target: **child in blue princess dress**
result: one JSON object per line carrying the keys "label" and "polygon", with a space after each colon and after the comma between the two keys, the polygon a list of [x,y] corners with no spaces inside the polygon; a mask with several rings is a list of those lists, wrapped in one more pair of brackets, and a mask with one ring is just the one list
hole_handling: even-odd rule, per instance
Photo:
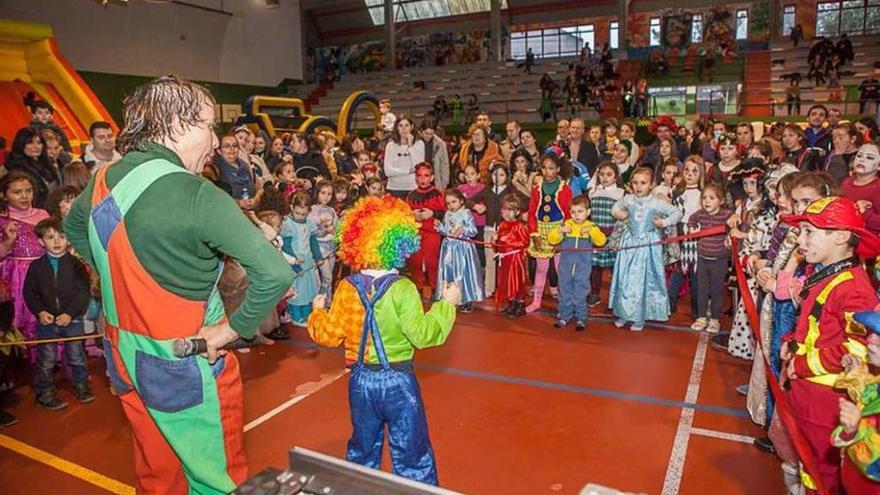
{"label": "child in blue princess dress", "polygon": [[462,193],[455,189],[449,189],[444,193],[447,210],[442,223],[437,221],[437,231],[444,236],[441,247],[436,296],[438,300],[442,297],[442,289],[448,283],[458,283],[462,293],[460,311],[465,313],[472,312],[472,302],[484,300],[483,278],[480,269],[479,257],[475,244],[466,240],[474,238],[478,233],[472,213],[465,206],[465,199]]}
{"label": "child in blue princess dress", "polygon": [[621,328],[631,321],[631,331],[642,331],[646,320],[667,321],[670,311],[663,258],[663,247],[659,244],[662,229],[678,223],[682,214],[680,210],[652,195],[653,173],[650,168],[640,167],[633,172],[630,181],[633,193],[625,196],[612,207],[612,215],[619,221],[627,222],[627,230],[621,238],[609,296],[609,304],[615,316],[615,326]]}

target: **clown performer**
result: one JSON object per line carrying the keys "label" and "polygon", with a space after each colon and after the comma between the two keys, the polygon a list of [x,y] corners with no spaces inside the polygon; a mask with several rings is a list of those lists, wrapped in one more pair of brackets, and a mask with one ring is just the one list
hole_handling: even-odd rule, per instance
{"label": "clown performer", "polygon": [[422,293],[430,297],[434,294],[437,283],[438,266],[442,239],[435,226],[435,220],[443,220],[446,209],[444,195],[434,184],[434,176],[433,167],[425,161],[415,166],[415,172],[417,188],[407,195],[406,202],[414,212],[415,218],[421,225],[419,233],[420,237],[420,249],[411,256],[407,262],[407,269]]}
{"label": "clown performer", "polygon": [[801,466],[801,480],[808,493],[816,493],[818,479],[829,494],[843,493],[841,479],[840,450],[830,442],[832,431],[838,426],[840,401],[846,395],[833,388],[844,368],[842,359],[849,354],[856,354],[863,361],[867,355],[865,332],[855,332],[847,322],[847,314],[868,310],[877,306],[877,298],[860,260],[880,254],[880,239],[865,228],[865,221],[855,202],[847,198],[831,196],[814,201],[802,214],[783,216],[782,222],[800,227],[798,242],[807,262],[817,267],[804,282],[803,289],[791,295],[798,298],[800,307],[794,332],[785,337],[781,351],[783,387],[788,389],[788,396],[793,415],[811,451],[817,472],[808,472]]}
{"label": "clown performer", "polygon": [[388,426],[393,472],[398,475],[427,484],[438,485],[437,467],[429,437],[423,402],[412,364],[414,350],[444,344],[452,329],[462,292],[455,283],[443,287],[442,299],[425,312],[415,284],[397,273],[408,257],[419,250],[419,224],[406,202],[389,196],[381,198],[362,198],[347,214],[340,223],[336,234],[339,259],[357,273],[340,282],[331,307],[325,310],[325,297],[319,294],[313,301],[314,310],[308,322],[308,333],[317,344],[329,347],[345,346],[345,360],[350,369],[349,396],[353,432],[348,444],[346,460],[377,469],[381,466],[385,427]]}
{"label": "clown performer", "polygon": [[[107,369],[132,430],[137,494],[171,495],[228,493],[248,477],[244,446],[242,382],[237,356],[220,349],[240,337],[254,337],[262,320],[289,288],[293,275],[286,262],[227,194],[199,176],[218,143],[212,127],[217,119],[215,99],[205,87],[171,76],[164,76],[139,87],[125,99],[125,122],[118,141],[124,157],[112,166],[100,168],[72,206],[64,228],[75,249],[99,275],[106,329]],[[241,306],[226,316],[217,286],[223,254],[233,258],[245,268],[249,281]],[[206,340],[207,356],[177,357],[173,352],[174,339],[198,337]]]}

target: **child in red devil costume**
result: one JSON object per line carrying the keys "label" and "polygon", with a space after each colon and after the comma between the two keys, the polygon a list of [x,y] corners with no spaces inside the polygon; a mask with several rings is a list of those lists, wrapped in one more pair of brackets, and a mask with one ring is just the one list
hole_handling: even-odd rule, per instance
{"label": "child in red devil costume", "polygon": [[434,185],[434,174],[432,165],[424,161],[415,166],[415,171],[417,188],[407,195],[406,201],[415,213],[417,221],[421,222],[421,249],[407,260],[407,268],[410,272],[413,280],[420,288],[423,294],[434,294],[436,289],[439,257],[442,238],[435,228],[435,220],[442,220],[446,210],[444,195],[441,190]]}
{"label": "child in red devil costume", "polygon": [[802,214],[783,217],[783,222],[801,227],[798,243],[807,261],[815,266],[815,271],[806,279],[798,297],[800,304],[795,331],[787,336],[781,350],[782,377],[796,422],[809,447],[816,472],[807,472],[802,464],[801,480],[808,493],[815,493],[818,480],[829,495],[844,494],[841,482],[840,450],[830,442],[832,432],[838,424],[839,401],[846,394],[833,388],[839,374],[843,371],[842,358],[850,353],[863,357],[867,355],[866,335],[852,332],[852,327],[847,327],[847,315],[874,308],[878,301],[860,259],[872,258],[880,252],[880,239],[865,228],[865,221],[855,202],[847,198],[831,196],[814,201]]}
{"label": "child in red devil costume", "polygon": [[507,306],[500,313],[512,319],[524,315],[527,277],[526,258],[526,251],[530,242],[530,236],[526,227],[519,219],[522,211],[522,205],[516,194],[507,194],[501,200],[501,214],[503,221],[498,225],[494,249],[500,259],[500,265],[498,269],[498,280],[495,294],[496,306],[499,307],[506,302]]}

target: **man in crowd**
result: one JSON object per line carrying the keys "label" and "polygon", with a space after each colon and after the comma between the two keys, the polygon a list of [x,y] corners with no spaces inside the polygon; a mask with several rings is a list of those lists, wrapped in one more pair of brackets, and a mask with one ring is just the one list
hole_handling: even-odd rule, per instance
{"label": "man in crowd", "polygon": [[86,145],[82,159],[83,163],[88,167],[93,175],[101,168],[108,164],[113,163],[122,158],[120,154],[116,149],[116,137],[114,136],[112,127],[109,123],[102,121],[96,121],[89,127],[90,143]]}
{"label": "man in crowd", "polygon": [[480,111],[476,118],[475,123],[476,124],[488,130],[488,138],[496,143],[500,143],[501,139],[499,135],[492,130],[490,117],[486,111]]}
{"label": "man in crowd", "polygon": [[832,142],[831,128],[825,127],[825,123],[828,113],[827,109],[824,105],[818,104],[810,107],[807,116],[808,126],[805,132],[807,147],[811,149],[819,155],[819,158],[824,158],[830,150]]}
{"label": "man in crowd", "polygon": [[509,161],[511,155],[513,151],[520,147],[520,135],[521,127],[518,121],[512,120],[506,123],[506,138],[500,144],[500,152],[505,161]]}

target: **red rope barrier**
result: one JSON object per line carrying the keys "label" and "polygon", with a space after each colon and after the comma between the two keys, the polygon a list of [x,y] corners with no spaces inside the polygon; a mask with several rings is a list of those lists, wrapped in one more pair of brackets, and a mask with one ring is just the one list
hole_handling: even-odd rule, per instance
{"label": "red rope barrier", "polygon": [[[566,252],[589,252],[612,251],[622,251],[678,242],[726,233],[728,227],[724,226],[719,226],[702,230],[692,233],[664,238],[658,241],[629,246],[578,248],[561,248],[554,250],[559,253]],[[438,236],[484,246],[490,246],[492,247],[502,245],[497,243],[490,243],[470,238],[458,237],[442,234],[439,232],[420,229],[422,233],[429,233],[438,235]]]}
{"label": "red rope barrier", "polygon": [[[771,367],[768,356],[764,355],[764,361],[769,387],[774,397],[778,415],[784,424],[801,461],[812,478],[816,486],[816,491],[820,494],[824,495],[828,493],[822,484],[822,480],[818,475],[817,463],[808,444],[805,439],[793,415],[785,393],[780,386],[778,380]],[[735,271],[738,286],[746,313],[757,345],[761,345],[762,340],[760,326],[760,321],[754,299],[747,285],[744,270],[740,259],[736,254],[738,250],[738,241],[734,238],[732,244]]]}

